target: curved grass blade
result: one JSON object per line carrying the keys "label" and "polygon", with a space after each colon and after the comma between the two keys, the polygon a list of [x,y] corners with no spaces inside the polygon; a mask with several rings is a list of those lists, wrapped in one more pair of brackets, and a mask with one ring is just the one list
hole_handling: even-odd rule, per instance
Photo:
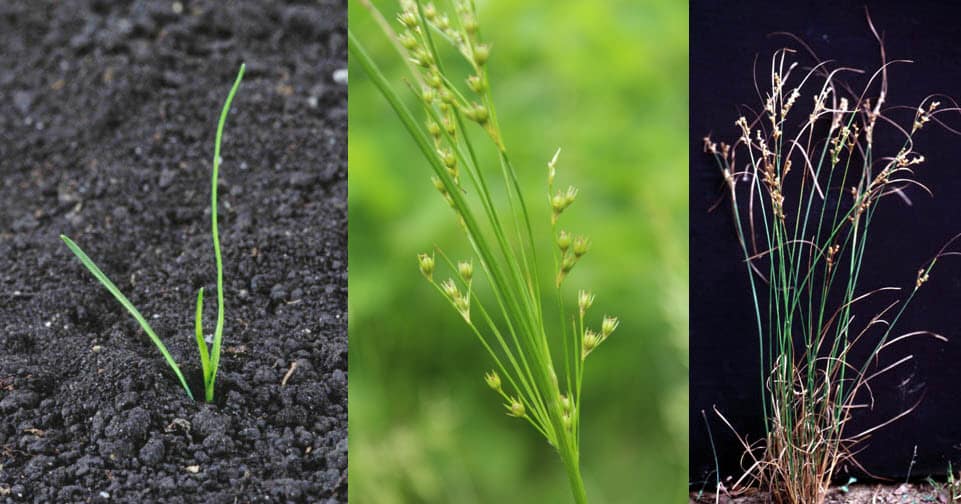
{"label": "curved grass blade", "polygon": [[193,400],[193,395],[179,367],[163,343],[153,330],[147,321],[137,309],[114,284],[85,253],[81,248],[68,237],[64,235],[59,236],[71,251],[92,274],[117,300],[134,318],[144,330],[161,353],[176,375],[188,396]]}
{"label": "curved grass blade", "polygon": [[245,70],[245,64],[241,64],[234,83],[224,103],[220,116],[216,133],[211,182],[211,224],[217,274],[217,295],[218,311],[213,343],[210,358],[210,372],[208,377],[205,372],[205,398],[208,403],[213,401],[214,386],[220,358],[224,320],[223,266],[219,238],[217,211],[217,196],[221,141],[223,130],[233,98],[242,80]]}

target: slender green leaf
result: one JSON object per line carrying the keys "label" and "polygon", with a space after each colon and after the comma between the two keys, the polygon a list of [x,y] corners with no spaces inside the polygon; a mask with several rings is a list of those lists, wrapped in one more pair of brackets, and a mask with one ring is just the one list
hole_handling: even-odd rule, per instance
{"label": "slender green leaf", "polygon": [[193,395],[178,365],[163,343],[146,320],[136,308],[107,276],[87,255],[78,245],[65,235],[60,235],[60,237],[71,251],[92,274],[117,300],[134,318],[148,335],[165,359],[176,375],[188,396],[193,400]]}
{"label": "slender green leaf", "polygon": [[195,320],[195,334],[201,361],[204,381],[206,389],[206,384],[210,378],[211,366],[207,344],[204,338],[202,325],[203,299],[204,288],[202,286],[198,291],[196,303]]}

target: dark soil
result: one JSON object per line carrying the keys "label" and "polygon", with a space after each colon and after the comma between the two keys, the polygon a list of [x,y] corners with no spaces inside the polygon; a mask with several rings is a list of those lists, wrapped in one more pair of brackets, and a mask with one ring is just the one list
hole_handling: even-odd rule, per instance
{"label": "dark soil", "polygon": [[[951,488],[944,484],[934,483],[923,483],[921,484],[882,485],[853,485],[846,489],[837,488],[832,490],[826,498],[825,504],[906,504],[949,503],[956,502],[952,497]],[[761,492],[756,492],[750,494],[734,497],[722,495],[718,499],[713,495],[692,496],[689,504],[768,504],[772,502],[768,494]],[[961,494],[961,489],[955,488],[955,495]]]}
{"label": "dark soil", "polygon": [[[334,0],[295,3],[239,1],[65,1],[5,0],[0,3],[0,502],[347,502],[347,434],[346,85],[333,74],[346,66],[346,5]],[[221,241],[224,251],[226,310],[225,348],[213,406],[189,400],[162,358],[138,325],[57,239],[60,232],[73,237],[140,309],[189,376],[196,396],[202,397],[197,351],[192,332],[194,295],[201,285],[207,289],[205,328],[215,325],[215,273],[209,226],[209,176],[217,114],[242,60],[248,68],[225,129],[220,188]]]}

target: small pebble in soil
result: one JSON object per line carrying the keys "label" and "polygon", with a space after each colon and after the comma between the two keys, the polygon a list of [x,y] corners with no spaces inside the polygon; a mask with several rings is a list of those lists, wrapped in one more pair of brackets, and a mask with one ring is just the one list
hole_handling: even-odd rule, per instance
{"label": "small pebble in soil", "polygon": [[158,185],[159,188],[164,189],[172,185],[172,184],[176,178],[177,174],[174,170],[168,169],[164,169],[161,173],[159,178]]}
{"label": "small pebble in soil", "polygon": [[135,392],[129,391],[131,392],[123,392],[118,395],[115,400],[115,405],[118,410],[124,410],[129,408],[133,406],[138,403],[139,399],[139,395]]}
{"label": "small pebble in soil", "polygon": [[134,442],[139,442],[145,439],[150,426],[150,414],[142,407],[138,406],[122,414],[118,414],[109,422],[104,430],[105,437]]}
{"label": "small pebble in soil", "polygon": [[270,295],[271,300],[275,302],[280,302],[285,300],[287,296],[287,292],[282,284],[276,284],[271,288]]}
{"label": "small pebble in soil", "polygon": [[0,412],[9,413],[17,410],[21,408],[33,408],[39,401],[39,395],[31,390],[25,389],[10,391],[0,402]]}
{"label": "small pebble in soil", "polygon": [[200,436],[205,438],[212,434],[219,433],[221,434],[227,431],[229,426],[229,419],[217,413],[210,407],[206,407],[192,417],[191,422],[192,427],[195,433]]}
{"label": "small pebble in soil", "polygon": [[213,456],[220,456],[229,453],[234,449],[234,445],[230,438],[225,433],[220,432],[209,435],[203,440],[203,446],[207,453]]}
{"label": "small pebble in soil", "polygon": [[164,444],[162,440],[156,437],[151,439],[139,450],[139,458],[146,466],[154,466],[163,461],[165,452]]}

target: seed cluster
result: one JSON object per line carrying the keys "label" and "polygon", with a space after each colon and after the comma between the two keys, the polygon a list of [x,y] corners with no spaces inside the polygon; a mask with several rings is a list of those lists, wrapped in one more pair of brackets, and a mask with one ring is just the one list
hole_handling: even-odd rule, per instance
{"label": "seed cluster", "polygon": [[575,200],[578,193],[577,189],[570,185],[565,191],[554,190],[554,182],[556,175],[556,166],[560,152],[558,148],[548,165],[548,201],[552,211],[551,224],[555,231],[555,243],[560,253],[560,259],[556,279],[556,284],[559,288],[564,280],[574,267],[580,258],[586,254],[590,247],[590,240],[583,236],[573,236],[567,231],[562,229],[558,231],[556,227],[561,215]]}
{"label": "seed cluster", "polygon": [[[548,164],[547,203],[551,213],[551,252],[554,260],[555,282],[541,282],[534,228],[517,175],[499,129],[487,72],[492,47],[482,40],[474,0],[451,0],[451,15],[423,0],[401,0],[401,12],[396,16],[399,32],[368,2],[360,2],[372,12],[385,33],[393,39],[413,78],[409,85],[426,117],[421,127],[353,33],[349,31],[351,57],[357,59],[397,113],[432,167],[434,187],[453,210],[472,250],[474,259],[452,262],[440,249],[417,255],[418,268],[426,280],[452,305],[491,357],[496,367],[484,375],[484,382],[502,397],[507,414],[530,423],[557,451],[568,470],[576,502],[586,502],[586,494],[579,476],[579,408],[584,365],[587,356],[609,337],[619,324],[616,318],[604,316],[598,330],[585,327],[585,318],[594,296],[582,290],[578,295],[578,313],[568,316],[560,288],[577,263],[590,250],[590,239],[558,228],[560,218],[578,198],[577,188],[554,189],[558,151]],[[476,137],[464,131],[473,124],[485,132],[496,151],[509,211],[505,213],[494,200],[487,167],[482,167],[475,148]],[[555,331],[545,324],[545,287],[556,289],[563,323]],[[437,47],[452,48],[468,68],[467,76],[455,77],[449,68],[464,68],[463,62],[448,68],[444,65],[450,51],[439,51]],[[474,261],[486,288],[480,296],[475,288]],[[437,274],[441,263],[452,274],[446,278]],[[563,343],[562,353],[553,347]]]}

